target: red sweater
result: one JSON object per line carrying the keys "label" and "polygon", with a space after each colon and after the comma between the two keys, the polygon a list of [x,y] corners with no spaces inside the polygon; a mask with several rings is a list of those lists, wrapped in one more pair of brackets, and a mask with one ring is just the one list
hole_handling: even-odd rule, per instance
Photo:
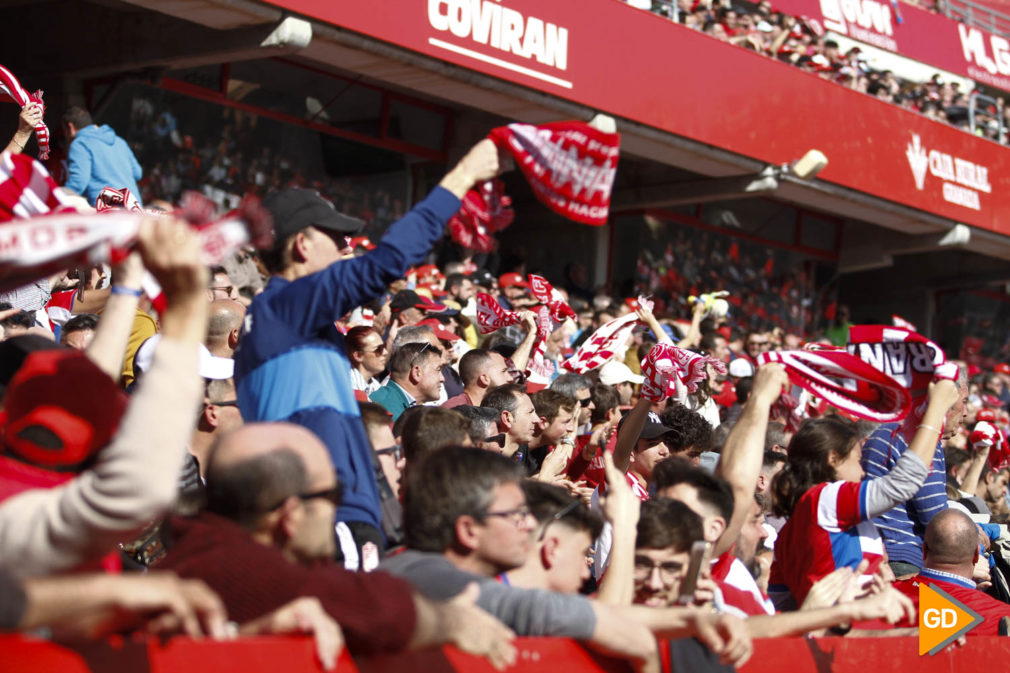
{"label": "red sweater", "polygon": [[172,570],[182,577],[201,579],[220,595],[232,620],[242,623],[270,612],[299,597],[316,596],[327,612],[339,623],[351,654],[366,654],[404,650],[414,633],[416,618],[411,588],[409,583],[382,572],[358,573],[348,571],[327,560],[309,568],[290,562],[278,549],[258,543],[243,529],[227,519],[207,513],[191,518],[173,517],[169,524],[168,554],[156,569]]}

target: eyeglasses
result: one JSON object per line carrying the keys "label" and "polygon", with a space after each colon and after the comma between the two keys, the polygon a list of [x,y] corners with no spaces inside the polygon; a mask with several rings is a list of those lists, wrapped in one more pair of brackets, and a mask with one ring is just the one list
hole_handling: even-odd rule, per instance
{"label": "eyeglasses", "polygon": [[[325,490],[308,493],[301,493],[294,496],[303,501],[318,499],[324,499],[332,503],[333,505],[338,506],[342,498],[342,484],[338,482],[334,487]],[[265,511],[271,512],[282,506],[290,496],[286,496]]]}
{"label": "eyeglasses", "polygon": [[574,500],[557,512],[549,519],[544,523],[538,541],[542,541],[543,540],[550,525],[558,521],[559,521],[572,512],[581,504],[581,500],[575,499]]}
{"label": "eyeglasses", "polygon": [[397,462],[402,458],[403,452],[401,443],[393,446],[381,449],[375,450],[375,454],[378,456],[387,455],[392,455]]}
{"label": "eyeglasses", "polygon": [[209,401],[206,403],[210,406],[223,407],[238,407],[239,405],[238,400],[225,400],[221,401]]}
{"label": "eyeglasses", "polygon": [[591,397],[586,397],[586,398],[579,400],[578,401],[580,406],[584,408],[589,406],[592,402]]}
{"label": "eyeglasses", "polygon": [[661,581],[665,584],[669,584],[674,582],[679,579],[683,566],[680,562],[671,561],[656,563],[647,557],[636,556],[634,560],[634,579],[637,581],[646,581],[651,577],[654,571],[658,570]]}
{"label": "eyeglasses", "polygon": [[210,288],[213,291],[220,291],[225,293],[230,296],[235,290],[234,286],[215,286]]}
{"label": "eyeglasses", "polygon": [[494,517],[500,517],[510,521],[517,527],[522,527],[528,520],[531,515],[531,511],[528,505],[511,510],[497,511],[488,511],[477,518]]}

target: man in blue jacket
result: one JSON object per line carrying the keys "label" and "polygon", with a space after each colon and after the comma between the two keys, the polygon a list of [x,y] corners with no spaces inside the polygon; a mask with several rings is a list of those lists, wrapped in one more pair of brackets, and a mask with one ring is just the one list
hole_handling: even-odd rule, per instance
{"label": "man in blue jacket", "polygon": [[313,430],[328,447],[345,492],[337,517],[347,524],[359,549],[370,543],[382,550],[381,511],[370,447],[350,381],[350,365],[334,322],[351,310],[380,296],[391,281],[403,277],[409,267],[421,261],[443,234],[446,223],[460,209],[462,196],[476,183],[495,177],[498,171],[498,150],[489,139],[476,144],[428,196],[389,229],[377,247],[363,256],[341,261],[340,252],[344,235],[360,228],[361,221],[338,213],[330,203],[311,190],[289,189],[267,195],[263,205],[273,214],[276,240],[273,250],[262,253],[262,261],[273,276],[262,293],[255,298],[246,315],[245,330],[235,355],[235,376],[240,409],[247,422],[287,420]]}
{"label": "man in blue jacket", "polygon": [[102,188],[109,187],[116,189],[128,188],[133,196],[140,202],[141,197],[137,182],[142,176],[142,169],[126,142],[107,125],[98,126],[94,124],[88,111],[76,106],[67,109],[63,116],[64,129],[71,141],[68,156],[68,176],[65,187],[83,195],[91,205],[95,204],[98,195]]}

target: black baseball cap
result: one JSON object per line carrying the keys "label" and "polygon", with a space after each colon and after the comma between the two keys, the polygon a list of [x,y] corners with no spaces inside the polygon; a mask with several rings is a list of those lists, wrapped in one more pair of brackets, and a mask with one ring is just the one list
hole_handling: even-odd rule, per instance
{"label": "black baseball cap", "polygon": [[360,219],[343,214],[336,210],[332,203],[312,190],[295,188],[271,192],[264,198],[262,205],[269,211],[273,218],[276,244],[280,244],[294,234],[310,226],[322,229],[348,234],[357,232],[363,228],[365,223]]}
{"label": "black baseball cap", "polygon": [[[672,431],[672,428],[663,424],[659,416],[654,412],[650,411],[641,431],[638,439],[652,440],[657,439]],[[628,417],[626,414],[621,420],[618,426],[618,434]]]}

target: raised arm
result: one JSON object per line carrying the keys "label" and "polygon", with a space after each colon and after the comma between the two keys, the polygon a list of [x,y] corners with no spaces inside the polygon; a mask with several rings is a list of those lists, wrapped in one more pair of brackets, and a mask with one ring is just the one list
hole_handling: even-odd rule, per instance
{"label": "raised arm", "polygon": [[631,456],[636,446],[643,427],[651,409],[652,401],[642,396],[626,417],[618,432],[617,442],[613,454],[613,461],[616,468],[623,473],[629,469],[631,461]]}
{"label": "raised arm", "polygon": [[[923,485],[929,477],[938,440],[942,430],[946,413],[957,400],[959,393],[957,385],[953,381],[942,380],[929,385],[927,408],[908,448],[897,461],[893,469],[885,475],[862,482],[865,489],[865,518],[872,518],[882,514],[899,504],[920,497]],[[932,484],[932,492],[924,496],[936,500],[935,491],[943,489],[942,478],[938,484]],[[941,504],[947,504],[944,496]]]}
{"label": "raised arm", "polygon": [[130,403],[112,442],[98,453],[97,463],[61,488],[28,490],[0,504],[0,563],[23,575],[43,574],[69,569],[105,554],[168,509],[173,502],[191,428],[204,389],[197,370],[198,350],[207,326],[206,269],[200,262],[199,241],[187,224],[170,218],[157,218],[142,223],[138,239],[144,263],[161,284],[168,305],[162,316],[162,339],[156,349],[153,362]]}
{"label": "raised arm", "polygon": [[730,484],[734,498],[733,515],[714,550],[714,557],[728,550],[736,539],[750,509],[762,464],[766,431],[771,407],[781,394],[788,380],[783,368],[776,364],[765,364],[757,370],[751,395],[745,405],[739,420],[727,438],[715,473],[723,478]]}
{"label": "raised arm", "polygon": [[517,370],[521,372],[525,372],[528,366],[529,362],[537,336],[536,314],[528,310],[524,310],[518,313],[522,319],[527,331],[523,340],[516,349],[511,358]]}
{"label": "raised arm", "polygon": [[112,286],[114,290],[109,294],[93,339],[86,350],[88,357],[103,371],[114,379],[118,379],[122,373],[123,362],[141,294],[141,281],[144,271],[139,253],[134,252],[113,270]]}
{"label": "raised arm", "polygon": [[14,154],[19,154],[23,152],[27,142],[30,138],[36,125],[42,120],[43,113],[40,105],[34,102],[30,102],[22,108],[18,118],[18,127],[5,149]]}

